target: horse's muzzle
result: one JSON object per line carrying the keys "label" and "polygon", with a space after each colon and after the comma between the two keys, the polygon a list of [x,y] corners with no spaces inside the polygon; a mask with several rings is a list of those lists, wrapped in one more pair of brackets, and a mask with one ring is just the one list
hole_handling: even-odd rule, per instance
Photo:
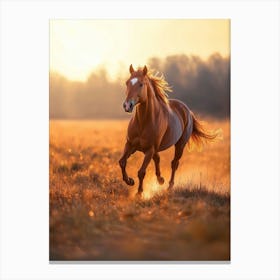
{"label": "horse's muzzle", "polygon": [[123,103],[123,107],[125,111],[126,112],[127,112],[131,113],[133,110],[135,103],[133,100],[128,100],[130,101],[126,101]]}

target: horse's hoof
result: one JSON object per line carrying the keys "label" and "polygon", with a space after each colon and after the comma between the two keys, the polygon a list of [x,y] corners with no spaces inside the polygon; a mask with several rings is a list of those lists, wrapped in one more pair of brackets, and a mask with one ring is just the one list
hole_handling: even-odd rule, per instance
{"label": "horse's hoof", "polygon": [[174,183],[175,182],[170,181],[169,184],[168,191],[171,191],[173,189]]}
{"label": "horse's hoof", "polygon": [[133,179],[132,178],[128,178],[128,180],[126,182],[128,185],[133,186],[135,183]]}
{"label": "horse's hoof", "polygon": [[143,190],[138,190],[137,194],[136,192],[136,197],[138,198],[142,198]]}
{"label": "horse's hoof", "polygon": [[168,192],[169,190],[169,192],[173,190],[173,184],[169,184],[169,186],[167,190]]}
{"label": "horse's hoof", "polygon": [[157,180],[160,185],[163,185],[164,183],[164,178],[162,177],[157,177]]}

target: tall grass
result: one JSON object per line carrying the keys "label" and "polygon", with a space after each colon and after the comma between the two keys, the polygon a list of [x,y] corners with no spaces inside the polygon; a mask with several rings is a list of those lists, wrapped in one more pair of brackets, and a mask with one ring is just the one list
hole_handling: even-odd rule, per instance
{"label": "tall grass", "polygon": [[[175,189],[170,192],[166,192],[167,184],[160,186],[156,183],[153,163],[148,169],[144,184],[144,194],[142,199],[134,196],[137,186],[132,188],[123,183],[118,164],[123,149],[127,121],[50,121],[50,189],[49,193],[50,203],[50,260],[230,260],[230,235],[229,140],[229,126],[227,122],[211,124],[216,127],[222,127],[224,131],[224,141],[207,146],[202,152],[185,153],[181,161],[175,181]],[[172,149],[162,153],[162,173],[167,183],[170,175],[170,162],[174,153]],[[134,178],[144,156],[136,153],[128,162],[128,174]]]}

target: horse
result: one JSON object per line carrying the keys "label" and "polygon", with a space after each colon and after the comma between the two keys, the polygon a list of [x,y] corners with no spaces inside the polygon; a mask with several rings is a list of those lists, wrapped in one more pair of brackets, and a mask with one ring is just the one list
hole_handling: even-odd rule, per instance
{"label": "horse", "polygon": [[128,125],[126,141],[123,154],[119,162],[121,169],[124,182],[130,186],[134,185],[134,180],[128,176],[126,169],[127,161],[130,156],[137,151],[144,152],[144,160],[138,172],[139,185],[137,194],[141,195],[143,191],[143,181],[146,173],[146,169],[153,158],[155,166],[155,172],[157,180],[160,185],[164,184],[164,179],[161,175],[160,166],[160,159],[159,152],[164,151],[175,144],[175,154],[171,164],[171,176],[169,182],[168,190],[172,190],[174,183],[175,173],[179,165],[179,161],[183,154],[184,148],[188,142],[190,148],[195,144],[199,146],[209,141],[213,141],[218,138],[220,131],[214,131],[206,130],[202,122],[198,120],[186,104],[176,99],[168,99],[168,92],[172,91],[168,83],[164,78],[163,75],[153,74],[145,66],[136,70],[130,65],[129,70],[130,76],[126,83],[126,98],[123,104],[125,112],[131,113],[135,107],[135,111]]}

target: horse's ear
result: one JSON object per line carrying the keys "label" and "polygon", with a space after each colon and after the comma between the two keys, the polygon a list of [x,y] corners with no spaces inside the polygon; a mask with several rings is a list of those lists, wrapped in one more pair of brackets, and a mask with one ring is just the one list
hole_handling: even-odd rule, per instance
{"label": "horse's ear", "polygon": [[135,72],[134,71],[132,64],[131,63],[129,70],[131,74]]}
{"label": "horse's ear", "polygon": [[147,74],[148,70],[146,66],[146,64],[143,69],[143,75],[145,76]]}

